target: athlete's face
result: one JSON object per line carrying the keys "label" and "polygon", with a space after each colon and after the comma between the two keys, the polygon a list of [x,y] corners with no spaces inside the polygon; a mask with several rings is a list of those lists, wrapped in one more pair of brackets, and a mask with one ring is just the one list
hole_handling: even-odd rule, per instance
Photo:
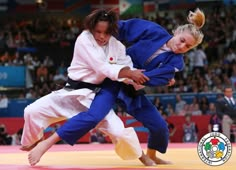
{"label": "athlete's face", "polygon": [[170,49],[171,47],[171,49],[174,53],[179,54],[185,53],[194,47],[196,43],[196,41],[192,35],[187,31],[183,31],[185,32],[178,32],[174,34],[173,38],[169,40],[167,44]]}
{"label": "athlete's face", "polygon": [[111,36],[112,35],[107,32],[109,24],[108,26],[108,22],[104,21],[99,21],[96,25],[92,33],[95,39],[98,44],[98,45],[103,46],[107,44],[109,40],[109,39]]}

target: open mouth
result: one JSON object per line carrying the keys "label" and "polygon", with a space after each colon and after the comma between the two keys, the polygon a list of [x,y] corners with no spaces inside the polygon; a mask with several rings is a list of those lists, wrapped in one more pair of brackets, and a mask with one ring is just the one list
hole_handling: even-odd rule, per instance
{"label": "open mouth", "polygon": [[105,44],[105,41],[97,40],[97,43],[102,45]]}

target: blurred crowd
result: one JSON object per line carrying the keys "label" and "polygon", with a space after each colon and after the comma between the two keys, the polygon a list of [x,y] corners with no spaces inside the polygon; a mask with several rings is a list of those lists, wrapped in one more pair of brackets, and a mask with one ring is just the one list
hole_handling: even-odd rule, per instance
{"label": "blurred crowd", "polygon": [[[67,18],[51,17],[39,17],[30,19],[8,18],[2,18],[0,21],[0,66],[17,66],[21,65],[26,66],[30,78],[31,84],[16,97],[20,98],[35,99],[43,96],[49,93],[53,90],[63,87],[67,79],[67,67],[71,60],[73,53],[74,42],[83,29],[81,19],[74,17]],[[236,6],[218,6],[217,8],[205,10],[203,9],[206,15],[206,23],[202,30],[205,36],[202,44],[198,47],[185,54],[185,70],[176,74],[176,84],[172,87],[165,86],[161,87],[144,88],[147,94],[164,93],[175,93],[179,94],[184,93],[223,93],[224,87],[229,85],[236,89],[236,24],[235,20],[236,10]],[[162,114],[163,112],[169,116],[174,115],[185,115],[189,113],[193,115],[212,114],[216,112],[214,103],[209,103],[206,98],[195,98],[192,104],[186,104],[186,101],[182,100],[180,95],[176,95],[177,102],[175,106],[168,104],[164,108],[157,97],[154,102]],[[170,33],[176,26],[187,23],[185,19],[186,15],[180,12],[176,12],[173,16],[167,12],[162,16],[157,13],[155,17],[142,17],[145,19],[151,20],[167,28]],[[125,111],[121,107],[117,106],[116,112],[120,115],[126,115]],[[1,106],[3,106],[7,97],[4,93],[0,99]]]}
{"label": "blurred crowd", "polygon": [[[83,28],[80,19],[72,18],[66,18],[48,17],[50,18],[25,19],[17,20],[12,19],[3,20],[0,29],[0,65],[4,66],[17,65],[25,65],[30,74],[32,81],[32,87],[29,87],[18,97],[23,98],[35,98],[40,97],[48,93],[52,90],[57,88],[57,84],[62,85],[66,81],[67,67],[71,60],[73,52],[73,48],[76,37],[79,35]],[[186,65],[184,71],[176,74],[176,83],[174,87],[166,87],[146,88],[146,93],[184,93],[189,92],[200,93],[223,92],[223,86],[231,84],[236,89],[236,24],[234,18],[236,12],[235,7],[228,7],[222,6],[210,11],[205,11],[206,15],[206,23],[203,30],[205,36],[202,44],[197,48],[184,55]],[[176,14],[170,17],[167,11],[164,16],[155,15],[156,17],[145,18],[158,23],[164,26],[170,31],[180,24],[186,23],[185,19],[185,15],[176,12]],[[66,54],[65,49],[70,50]],[[64,51],[64,53],[59,52]]]}

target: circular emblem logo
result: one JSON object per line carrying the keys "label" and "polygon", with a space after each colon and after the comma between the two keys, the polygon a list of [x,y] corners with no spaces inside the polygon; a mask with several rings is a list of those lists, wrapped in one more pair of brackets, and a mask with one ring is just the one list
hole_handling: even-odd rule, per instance
{"label": "circular emblem logo", "polygon": [[200,158],[205,164],[213,166],[218,166],[223,164],[228,161],[232,153],[232,146],[229,139],[223,134],[218,132],[212,132],[203,136],[199,142],[198,145],[197,150],[198,148],[198,154]]}

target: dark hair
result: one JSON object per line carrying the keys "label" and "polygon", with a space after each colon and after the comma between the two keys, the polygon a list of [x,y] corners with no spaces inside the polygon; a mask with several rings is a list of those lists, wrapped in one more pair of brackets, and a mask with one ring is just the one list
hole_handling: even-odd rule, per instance
{"label": "dark hair", "polygon": [[222,90],[226,91],[226,89],[232,89],[233,91],[233,87],[231,85],[227,85],[223,87],[225,88]]}
{"label": "dark hair", "polygon": [[115,11],[110,10],[108,11],[103,9],[99,9],[94,11],[85,18],[84,23],[84,28],[90,30],[88,31],[92,32],[99,21],[107,21],[109,24],[108,28],[107,33],[112,35],[115,36],[118,34],[118,16]]}

